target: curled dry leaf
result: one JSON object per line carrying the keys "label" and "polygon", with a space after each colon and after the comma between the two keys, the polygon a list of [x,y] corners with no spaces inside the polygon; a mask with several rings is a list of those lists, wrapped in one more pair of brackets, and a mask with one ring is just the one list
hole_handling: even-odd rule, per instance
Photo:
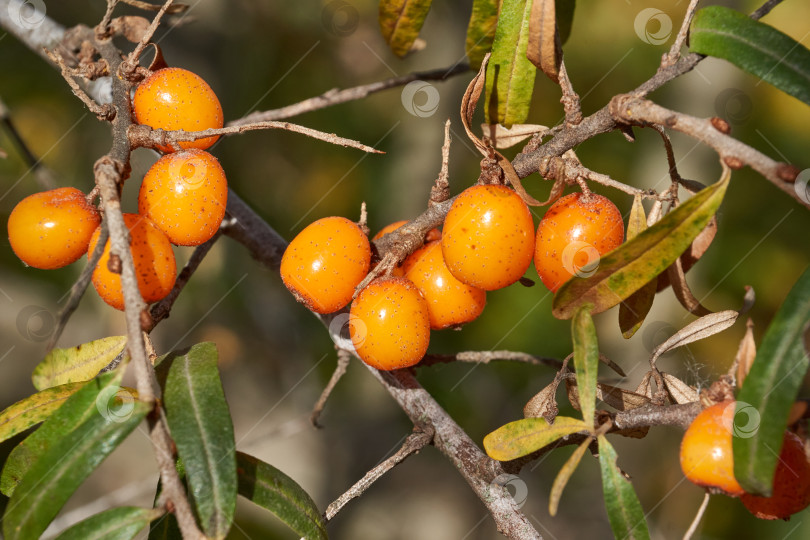
{"label": "curled dry leaf", "polygon": [[616,363],[605,356],[604,354],[600,353],[599,357],[599,361],[603,363],[609,367],[615,372],[624,378],[626,375],[622,368]]}
{"label": "curled dry leaf", "polygon": [[[716,236],[717,230],[717,218],[715,214],[711,219],[706,226],[693,241],[689,248],[682,254],[679,260],[684,274],[688,272],[706,252]],[[659,276],[658,280],[657,291],[661,291],[670,286],[671,279],[668,273],[664,273]]]}
{"label": "curled dry leaf", "polygon": [[707,315],[713,313],[703,306],[697,298],[693,294],[686,280],[681,258],[678,258],[667,270],[666,274],[673,289],[674,294],[683,307],[691,313],[701,316]]}
{"label": "curled dry leaf", "polygon": [[552,382],[535,395],[532,399],[527,402],[523,410],[524,418],[544,417],[549,423],[553,423],[559,411],[556,401],[556,391],[562,379],[556,378]]}
{"label": "curled dry leaf", "polygon": [[163,55],[162,50],[156,43],[151,43],[148,45],[154,49],[154,57],[148,68],[151,71],[156,71],[168,67],[168,64],[165,59]]}
{"label": "curled dry leaf", "polygon": [[668,352],[676,348],[714,335],[732,326],[739,316],[739,312],[732,310],[728,310],[720,312],[713,313],[703,316],[687,325],[677,332],[654,350],[650,362],[651,366],[654,368],[656,360],[663,354]]}
{"label": "curled dry leaf", "polygon": [[664,372],[660,372],[662,377],[668,394],[675,403],[680,404],[692,403],[698,400],[698,392],[694,387],[690,386],[673,375]]}
{"label": "curled dry leaf", "polygon": [[485,158],[494,159],[516,191],[528,206],[541,206],[542,204],[531,196],[522,185],[520,179],[510,161],[475,135],[471,126],[472,118],[484,87],[486,70],[491,54],[487,54],[484,58],[478,72],[469,84],[462,98],[460,113],[465,130],[470,140]]}
{"label": "curled dry leaf", "polygon": [[143,17],[137,16],[122,16],[113,19],[110,23],[110,28],[115,34],[124,36],[128,41],[134,43],[139,43],[146,33],[150,25],[150,21]]}
{"label": "curled dry leaf", "polygon": [[[596,388],[596,397],[606,404],[620,411],[628,411],[649,404],[651,399],[646,396],[633,391],[610,385],[601,383],[597,383]],[[579,396],[576,381],[572,378],[566,380],[567,389],[569,400],[574,408],[579,409]]]}
{"label": "curled dry leaf", "polygon": [[636,394],[642,395],[648,399],[651,400],[653,396],[651,381],[652,380],[653,372],[649,370],[644,376],[635,391]]}
{"label": "curled dry leaf", "polygon": [[555,0],[534,0],[531,9],[529,27],[529,40],[526,55],[529,61],[556,83],[558,82],[560,64],[562,59],[561,41],[558,34],[556,17]]}
{"label": "curled dry leaf", "polygon": [[746,332],[740,343],[733,363],[728,375],[734,377],[736,371],[736,386],[741,387],[754,361],[756,354],[756,344],[753,335],[753,321],[749,318],[746,323]]}
{"label": "curled dry leaf", "polygon": [[496,149],[503,149],[511,147],[536,134],[543,135],[550,130],[546,126],[531,124],[514,124],[511,128],[507,128],[500,124],[481,124],[482,133],[493,142]]}

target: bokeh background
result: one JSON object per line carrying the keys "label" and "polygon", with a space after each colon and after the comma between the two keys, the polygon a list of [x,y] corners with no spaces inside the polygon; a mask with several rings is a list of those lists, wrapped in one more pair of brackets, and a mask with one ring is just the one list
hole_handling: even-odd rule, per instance
{"label": "bokeh background", "polygon": [[[319,431],[309,425],[308,414],[335,366],[335,350],[325,330],[284,288],[278,276],[257,264],[241,247],[225,237],[217,243],[179,299],[170,317],[153,333],[159,353],[207,340],[216,342],[239,448],[273,464],[297,480],[323,509],[365,473],[396,450],[412,428],[406,417],[361,364],[354,362],[328,402]],[[455,195],[476,180],[480,158],[464,135],[457,110],[471,73],[440,83],[404,102],[401,88],[292,119],[297,123],[362,141],[387,152],[373,156],[281,131],[254,132],[224,139],[212,150],[225,168],[231,186],[288,240],[316,218],[337,214],[356,220],[362,200],[367,202],[372,232],[395,220],[413,218],[422,211],[439,168],[444,120],[452,119],[451,188]],[[426,48],[401,61],[388,51],[377,26],[377,3],[369,0],[276,2],[191,0],[188,14],[156,34],[167,61],[200,74],[218,93],[227,119],[290,104],[324,92],[462,62],[471,0],[436,1],[423,28]],[[758,298],[750,314],[758,340],[793,283],[810,262],[810,212],[748,169],[736,172],[719,214],[719,231],[713,246],[688,277],[695,293],[712,310],[739,308],[745,285],[753,286]],[[334,539],[485,539],[500,538],[487,512],[449,462],[429,447],[385,476],[328,524]],[[673,40],[688,2],[630,0],[610,2],[580,1],[565,51],[568,71],[587,115],[651,76]],[[110,132],[72,95],[58,73],[10,35],[0,34],[0,94],[28,146],[53,172],[59,185],[91,189],[93,162],[109,150]],[[697,69],[652,94],[654,100],[692,115],[726,117],[738,139],[802,169],[808,168],[810,108],[720,60],[706,59]],[[56,315],[83,264],[52,272],[27,268],[13,255],[4,232],[0,239],[0,409],[34,392],[29,375],[41,358]],[[554,377],[549,368],[495,362],[488,366],[446,365],[417,370],[419,380],[478,443],[490,431],[522,415],[522,405]],[[490,294],[484,315],[460,331],[434,332],[430,350],[439,354],[465,350],[508,349],[561,358],[571,351],[569,324],[551,317],[551,296],[540,283],[532,289],[518,285]],[[614,439],[621,466],[631,475],[655,538],[681,537],[701,502],[702,490],[685,481],[678,465],[679,429],[657,427],[643,440]],[[605,538],[611,535],[603,503],[597,461],[587,456],[564,492],[558,516],[549,517],[547,497],[556,472],[574,448],[558,450],[522,470],[523,509],[540,532],[550,538]],[[49,533],[115,504],[151,504],[158,475],[143,425],[94,473],[64,509]],[[643,328],[630,341],[621,339],[614,309],[596,318],[602,352],[625,368],[626,380],[604,370],[602,380],[631,388],[642,378],[650,350],[692,319],[668,291],[661,293]],[[586,166],[637,187],[664,189],[668,183],[666,157],[657,132],[639,129],[632,145],[618,132],[599,136],[575,149]],[[810,536],[810,514],[806,511],[785,522],[760,522],[748,514],[738,500],[713,496],[699,533],[702,538],[798,538]],[[662,367],[701,388],[728,369],[745,328],[742,320],[725,333],[665,356]],[[123,315],[107,307],[90,289],[59,342],[64,347],[124,332]],[[39,188],[8,132],[0,129],[0,146],[9,155],[0,161],[0,217],[4,224],[14,204]],[[681,175],[708,184],[720,177],[716,155],[693,140],[672,135]],[[266,512],[241,500],[231,538],[294,538],[292,533]],[[808,46],[810,4],[788,1],[763,19]],[[105,11],[102,0],[46,1],[47,14],[66,25],[96,23]],[[553,126],[562,120],[558,88],[539,74],[529,122]],[[139,179],[158,156],[149,150],[137,150],[124,196],[124,208],[134,212]],[[543,200],[551,185],[534,174],[524,182],[532,194]],[[626,194],[597,187],[627,213],[632,200]],[[730,1],[723,3],[749,13],[759,2]],[[1,460],[24,436],[0,444]],[[178,264],[183,264],[192,251],[177,248]],[[574,414],[560,392],[562,413]],[[424,107],[433,91],[440,103]],[[123,5],[119,13],[137,13]],[[545,210],[533,209],[537,221]]]}

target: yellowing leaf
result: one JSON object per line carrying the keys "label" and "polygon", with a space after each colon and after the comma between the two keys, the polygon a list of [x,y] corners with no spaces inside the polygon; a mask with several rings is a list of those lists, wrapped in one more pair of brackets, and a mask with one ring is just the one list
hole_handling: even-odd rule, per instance
{"label": "yellowing leaf", "polygon": [[379,6],[379,23],[383,37],[397,56],[403,57],[410,51],[418,36],[431,5],[431,0],[381,0]]}
{"label": "yellowing leaf", "polygon": [[688,200],[651,227],[604,256],[596,272],[586,278],[574,277],[568,281],[559,289],[554,298],[552,312],[555,317],[565,319],[571,318],[578,307],[587,303],[594,304],[593,314],[607,310],[624,300],[643,287],[656,276],[668,268],[689,246],[708,223],[721,203],[730,179],[730,171],[725,167],[722,179],[713,185],[706,188]]}
{"label": "yellowing leaf", "polygon": [[579,446],[566,462],[559,472],[553,483],[551,493],[549,499],[549,512],[552,517],[556,515],[561,495],[571,476],[579,464],[586,450],[592,442],[592,438],[586,438]]}
{"label": "yellowing leaf", "polygon": [[126,344],[126,336],[112,336],[69,348],[59,348],[51,350],[43,361],[34,369],[32,380],[35,387],[40,390],[73,382],[86,381],[93,378],[118,355],[123,351]]}
{"label": "yellowing leaf", "polygon": [[569,417],[557,417],[554,423],[550,424],[543,418],[527,418],[508,423],[487,435],[483,442],[485,450],[491,458],[501,461],[507,461],[527,455],[552,443],[568,435],[583,431],[589,431],[589,425],[581,420]]}
{"label": "yellowing leaf", "polygon": [[0,441],[5,440],[43,421],[62,405],[66,399],[83,386],[83,382],[78,383],[71,383],[47,389],[23,399],[12,405],[0,413]]}

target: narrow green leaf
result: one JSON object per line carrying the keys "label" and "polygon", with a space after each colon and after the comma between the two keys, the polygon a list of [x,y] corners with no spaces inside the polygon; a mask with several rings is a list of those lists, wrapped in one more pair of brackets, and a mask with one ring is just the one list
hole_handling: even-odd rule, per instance
{"label": "narrow green leaf", "polygon": [[570,36],[574,13],[576,4],[576,0],[556,0],[556,11],[558,31],[561,44],[565,44]]}
{"label": "narrow green leaf", "polygon": [[72,382],[85,381],[93,378],[119,354],[123,351],[126,344],[126,336],[112,336],[69,348],[57,348],[50,351],[42,362],[35,367],[32,376],[33,385],[39,390]]}
{"label": "narrow green leaf", "polygon": [[418,36],[433,0],[380,0],[379,9],[379,23],[383,37],[395,54],[400,57],[405,56],[410,50]]}
{"label": "narrow green leaf", "polygon": [[472,12],[468,27],[466,36],[465,49],[471,68],[477,71],[480,67],[484,57],[491,50],[497,26],[499,8],[502,0],[473,0]]}
{"label": "narrow green leaf", "polygon": [[[109,396],[118,392],[122,370],[117,370],[101,375],[90,384],[82,383],[82,387],[67,399],[59,409],[48,417],[40,427],[14,448],[6,460],[0,479],[0,491],[11,498],[16,487],[37,458],[52,446],[65,438],[93,414],[99,411],[99,403],[108,404],[99,398],[99,394]],[[134,395],[134,391],[122,389],[122,393],[129,392]]]}
{"label": "narrow green leaf", "polygon": [[582,442],[566,462],[560,470],[553,483],[549,499],[549,512],[552,517],[556,515],[561,495],[571,476],[578,466],[585,452],[592,442],[592,438],[588,438]]}
{"label": "narrow green leaf", "polygon": [[328,538],[325,523],[321,514],[311,497],[291,478],[273,466],[247,454],[237,451],[238,490],[239,494],[273,513],[293,530],[298,535],[308,540],[324,540]]}
{"label": "narrow green leaf", "polygon": [[202,528],[206,535],[213,538],[224,538],[231,526],[236,503],[237,485],[235,446],[232,421],[220,379],[217,365],[218,355],[214,343],[200,343],[183,352],[173,353],[160,363],[168,366],[165,384],[164,401],[169,427],[186,470],[192,499]]}
{"label": "narrow green leaf", "polygon": [[[633,336],[643,323],[652,306],[657,289],[657,279],[652,279],[620,304],[618,317],[620,329],[624,338],[628,339]],[[627,241],[631,239],[647,229],[647,219],[640,195],[635,195],[626,230]]]}
{"label": "narrow green leaf", "polygon": [[762,79],[790,95],[810,105],[810,51],[800,43],[787,35],[767,24],[753,20],[738,11],[721,6],[709,6],[698,11],[695,16],[690,34],[690,49],[694,52],[727,60],[742,69]]}
{"label": "narrow green leaf", "polygon": [[[93,471],[126,437],[140,422],[152,408],[149,404],[136,401],[125,417],[109,414],[103,405],[90,413],[89,417],[67,436],[53,443],[35,461],[20,482],[9,501],[3,520],[3,531],[7,540],[38,538],[73,493]],[[87,383],[77,394],[86,390],[95,391],[95,397],[105,403],[106,397],[101,393],[102,383],[97,380]],[[49,420],[64,416],[61,408]],[[65,418],[68,423],[73,419]]]}
{"label": "narrow green leaf", "polygon": [[735,417],[733,445],[735,476],[743,488],[748,492],[769,495],[789,413],[808,368],[808,351],[804,348],[810,321],[810,267],[797,281],[767,329],[750,370],[739,393]]}
{"label": "narrow green leaf", "polygon": [[630,539],[650,539],[649,533],[643,510],[632,485],[616,464],[617,456],[615,450],[604,435],[600,435],[598,439],[599,451],[599,458],[603,488],[604,499],[609,520],[615,538]]}
{"label": "narrow green leaf", "polygon": [[503,0],[486,75],[487,116],[490,124],[501,124],[508,128],[515,124],[525,123],[529,110],[534,84],[536,69],[526,56],[529,39],[529,24],[532,1],[528,0]]}
{"label": "narrow green leaf", "polygon": [[588,277],[574,277],[563,284],[554,297],[552,314],[558,318],[568,320],[579,306],[588,303],[594,304],[593,314],[599,313],[616,305],[644,286],[673,263],[707,224],[721,203],[729,182],[730,171],[726,169],[720,181],[702,190],[668,214],[654,225],[601,258],[597,271]]}
{"label": "narrow green leaf", "polygon": [[164,514],[162,509],[150,509],[135,507],[117,507],[94,515],[74,525],[60,534],[56,540],[131,540],[153,520]]}
{"label": "narrow green leaf", "polygon": [[43,421],[62,405],[72,394],[82,387],[84,383],[69,383],[44,390],[21,400],[4,410],[0,415],[0,441],[5,440]]}
{"label": "narrow green leaf", "polygon": [[599,350],[596,330],[590,312],[592,305],[586,304],[576,310],[572,318],[572,335],[574,354],[574,361],[580,405],[584,420],[587,425],[592,426],[594,422],[597,377],[599,361]]}
{"label": "narrow green leaf", "polygon": [[552,425],[543,418],[526,418],[509,423],[488,434],[483,441],[485,450],[490,457],[499,461],[507,461],[527,455],[556,441],[565,436],[590,429],[590,425],[578,419],[567,417],[557,417]]}

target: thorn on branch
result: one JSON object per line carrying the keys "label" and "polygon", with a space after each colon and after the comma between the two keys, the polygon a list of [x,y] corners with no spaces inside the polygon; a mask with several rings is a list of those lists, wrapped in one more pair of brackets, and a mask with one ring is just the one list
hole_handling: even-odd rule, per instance
{"label": "thorn on branch", "polygon": [[449,154],[451,138],[450,135],[450,120],[448,119],[445,124],[444,141],[442,148],[442,159],[440,172],[431,191],[429,202],[431,206],[445,201],[450,197],[449,184]]}

